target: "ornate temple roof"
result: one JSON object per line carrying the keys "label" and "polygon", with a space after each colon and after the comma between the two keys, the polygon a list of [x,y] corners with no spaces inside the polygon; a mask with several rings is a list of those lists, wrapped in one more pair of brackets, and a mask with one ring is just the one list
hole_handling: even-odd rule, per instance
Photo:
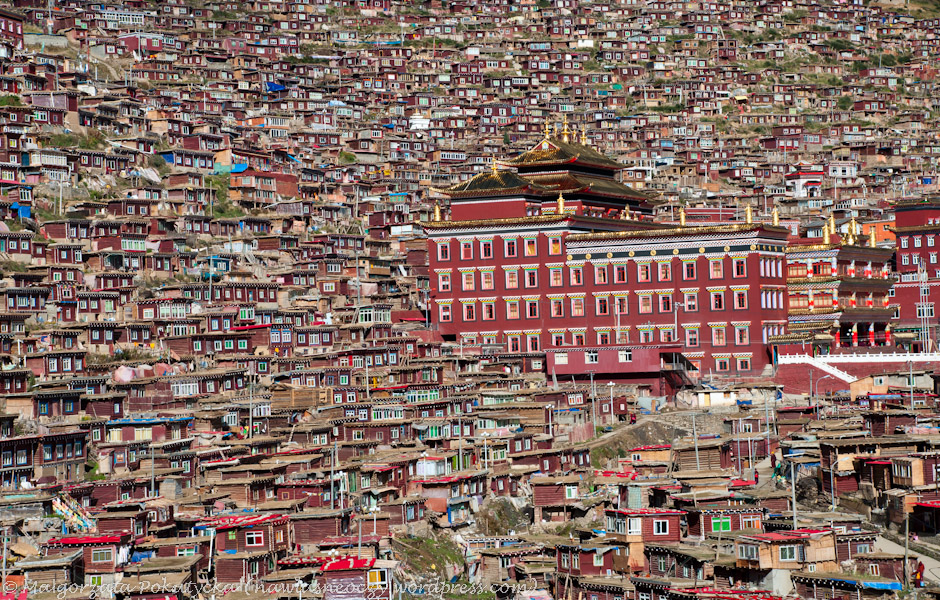
{"label": "ornate temple roof", "polygon": [[[468,180],[447,188],[434,190],[451,196],[484,195],[497,195],[536,187],[529,181],[520,177],[514,172],[506,170],[498,172],[494,170],[479,174]],[[543,190],[535,190],[538,192]]]}
{"label": "ornate temple roof", "polygon": [[499,161],[503,165],[513,167],[543,166],[576,163],[605,169],[620,170],[625,169],[624,165],[603,155],[589,146],[570,141],[566,142],[557,137],[545,137],[536,146],[512,159]]}

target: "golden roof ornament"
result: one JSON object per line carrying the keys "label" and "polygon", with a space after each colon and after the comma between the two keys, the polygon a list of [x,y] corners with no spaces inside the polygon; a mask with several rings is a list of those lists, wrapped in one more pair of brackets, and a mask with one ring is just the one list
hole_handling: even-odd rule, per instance
{"label": "golden roof ornament", "polygon": [[620,219],[623,220],[627,220],[631,218],[630,211],[628,206],[624,206],[624,207],[620,214]]}
{"label": "golden roof ornament", "polygon": [[680,207],[679,214],[679,223],[681,227],[685,227],[686,225],[686,214],[684,208],[685,207]]}
{"label": "golden roof ornament", "polygon": [[565,200],[562,193],[560,191],[557,200],[557,207],[556,211],[558,215],[564,214],[565,210]]}
{"label": "golden roof ornament", "polygon": [[543,126],[544,139],[546,139],[546,140],[550,137],[551,133],[551,124],[550,120],[546,117]]}
{"label": "golden roof ornament", "polygon": [[491,169],[493,174],[499,173],[498,172],[498,168],[496,159],[495,154],[491,157]]}
{"label": "golden roof ornament", "polygon": [[835,221],[834,216],[831,212],[830,214],[829,219],[829,224],[830,232],[833,234],[837,233],[836,232],[836,225]]}
{"label": "golden roof ornament", "polygon": [[778,209],[775,205],[772,212],[772,223],[775,227],[780,225],[779,213]]}
{"label": "golden roof ornament", "polygon": [[588,140],[586,132],[586,128],[583,124],[581,128],[581,133],[580,142],[583,146],[588,144]]}
{"label": "golden roof ornament", "polygon": [[823,230],[823,243],[827,245],[831,243],[831,239],[830,235],[829,226],[824,221]]}
{"label": "golden roof ornament", "polygon": [[748,206],[747,204],[745,214],[746,223],[749,224],[753,224],[753,215],[752,208],[749,204]]}
{"label": "golden roof ornament", "polygon": [[562,141],[566,143],[570,141],[570,132],[567,115],[565,114],[563,118]]}
{"label": "golden roof ornament", "polygon": [[875,234],[875,228],[873,225],[870,230],[869,236],[868,241],[869,239],[869,247],[874,248],[878,247],[877,246],[877,242]]}
{"label": "golden roof ornament", "polygon": [[439,202],[435,202],[434,209],[434,219],[433,217],[434,222],[439,222],[442,220],[441,209]]}

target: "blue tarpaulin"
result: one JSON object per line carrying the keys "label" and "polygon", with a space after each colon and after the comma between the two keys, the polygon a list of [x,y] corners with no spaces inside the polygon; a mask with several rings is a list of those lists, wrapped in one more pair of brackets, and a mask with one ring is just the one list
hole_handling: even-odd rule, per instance
{"label": "blue tarpaulin", "polygon": [[282,91],[286,89],[286,87],[280,84],[269,82],[267,82],[266,85],[268,91],[271,92]]}
{"label": "blue tarpaulin", "polygon": [[233,173],[241,173],[247,170],[249,165],[245,164],[232,164],[230,172]]}

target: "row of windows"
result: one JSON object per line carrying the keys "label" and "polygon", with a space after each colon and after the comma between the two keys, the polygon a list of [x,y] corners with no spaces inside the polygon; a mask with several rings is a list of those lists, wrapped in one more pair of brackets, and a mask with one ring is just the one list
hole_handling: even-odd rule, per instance
{"label": "row of windows", "polygon": [[[681,303],[675,303],[671,295],[646,293],[637,294],[636,310],[640,314],[671,314],[680,308],[685,312],[699,312],[698,293],[685,293]],[[553,318],[565,318],[567,304],[569,317],[585,317],[585,299],[578,297],[566,299],[554,298],[548,300],[549,316]],[[506,309],[505,318],[512,321],[521,318],[534,319],[540,318],[540,300],[505,300]],[[480,301],[479,309],[475,301],[462,303],[462,322],[476,321],[478,317],[482,320],[497,320],[496,300]],[[629,314],[629,302],[626,296],[612,298],[605,296],[599,296],[594,298],[594,316],[621,315]],[[726,292],[720,291],[708,292],[710,310],[718,311],[727,310]],[[761,292],[761,308],[775,308],[782,307],[782,292]],[[746,310],[748,306],[748,294],[746,290],[733,290],[731,294],[731,310]],[[441,303],[439,307],[439,322],[453,322],[453,305]]]}
{"label": "row of windows", "polygon": [[[914,248],[920,248],[922,245],[922,240],[921,236],[914,236],[912,239],[912,244]],[[900,238],[900,248],[908,248],[910,243],[910,238],[904,236]],[[933,247],[935,244],[935,239],[933,235],[925,236],[926,240],[926,247]]]}
{"label": "row of windows", "polygon": [[[673,266],[671,262],[660,262],[654,267],[652,263],[640,263],[636,265],[636,282],[673,282]],[[607,265],[597,265],[593,267],[593,281],[595,285],[620,284],[630,283],[627,264],[618,264],[609,269]],[[550,288],[565,286],[564,267],[549,267],[548,272]],[[709,260],[708,275],[711,280],[723,280],[725,271],[722,259]],[[538,268],[523,268],[522,282],[525,288],[538,288]],[[585,284],[584,267],[569,267],[568,284],[575,286],[580,286]],[[519,269],[505,269],[505,289],[518,289],[520,282]],[[495,289],[495,270],[480,270],[480,289]],[[684,262],[681,268],[683,282],[697,280],[697,264],[693,262]],[[477,278],[475,271],[463,271],[460,277],[462,288],[465,292],[475,288]],[[732,277],[737,278],[747,278],[746,260],[742,258],[732,260]],[[440,292],[452,291],[452,273],[438,273],[438,288]],[[779,261],[771,261],[776,266]]]}

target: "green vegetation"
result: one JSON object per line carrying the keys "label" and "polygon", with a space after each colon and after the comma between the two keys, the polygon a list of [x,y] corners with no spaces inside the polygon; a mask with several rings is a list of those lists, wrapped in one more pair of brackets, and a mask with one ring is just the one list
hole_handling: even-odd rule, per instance
{"label": "green vegetation", "polygon": [[338,156],[340,163],[345,164],[351,164],[356,162],[356,157],[353,153],[345,151],[341,151]]}
{"label": "green vegetation", "polygon": [[236,218],[244,216],[246,214],[242,208],[234,204],[229,197],[229,192],[230,176],[227,174],[220,174],[206,177],[206,185],[216,191],[216,198],[212,206],[211,215],[218,218]]}
{"label": "green vegetation", "polygon": [[22,106],[22,102],[19,96],[13,95],[5,95],[0,97],[0,107],[17,107]]}
{"label": "green vegetation", "polygon": [[841,96],[837,102],[837,107],[841,110],[851,110],[854,104],[854,100],[852,96]]}
{"label": "green vegetation", "polygon": [[842,51],[852,50],[854,48],[854,44],[846,40],[840,39],[830,39],[825,42],[826,46],[833,50],[841,52]]}
{"label": "green vegetation", "polygon": [[86,470],[85,475],[85,481],[98,481],[107,479],[106,475],[99,473],[99,465],[96,461],[89,459],[85,466]]}
{"label": "green vegetation", "polygon": [[57,148],[76,148],[90,150],[103,149],[107,144],[104,135],[99,131],[95,130],[91,130],[85,135],[74,133],[63,133],[50,136],[49,141],[49,146]]}

